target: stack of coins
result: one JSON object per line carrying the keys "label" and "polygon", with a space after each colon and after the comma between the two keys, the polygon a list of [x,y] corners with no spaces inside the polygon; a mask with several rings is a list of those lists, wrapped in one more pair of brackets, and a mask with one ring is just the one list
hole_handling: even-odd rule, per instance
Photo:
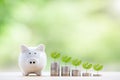
{"label": "stack of coins", "polygon": [[97,76],[95,77],[101,76],[101,74],[93,74],[93,76]]}
{"label": "stack of coins", "polygon": [[55,62],[51,63],[51,76],[60,76],[60,66],[58,62]]}
{"label": "stack of coins", "polygon": [[77,70],[72,70],[72,76],[80,76],[80,74],[79,70],[75,69]]}
{"label": "stack of coins", "polygon": [[82,76],[91,76],[91,73],[83,73]]}
{"label": "stack of coins", "polygon": [[70,76],[70,67],[68,66],[62,66],[61,72],[61,76]]}

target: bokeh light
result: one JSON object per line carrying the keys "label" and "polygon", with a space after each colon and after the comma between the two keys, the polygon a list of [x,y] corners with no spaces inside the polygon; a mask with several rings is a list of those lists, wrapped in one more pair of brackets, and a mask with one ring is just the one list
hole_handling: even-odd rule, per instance
{"label": "bokeh light", "polygon": [[120,65],[120,26],[119,28],[120,24],[119,25],[120,19],[120,6],[118,5],[119,1],[120,0],[13,0],[1,0],[0,3],[0,70],[4,71],[13,69],[15,70],[19,70],[18,63],[18,57],[20,53],[20,46],[21,44],[25,44],[29,46],[36,46],[42,43],[46,45],[46,51],[48,58],[48,62],[47,66],[45,70],[49,70],[50,63],[52,59],[50,57],[50,53],[54,51],[57,51],[64,55],[64,54],[79,58],[84,61],[88,61],[94,63],[100,63],[105,65],[105,67],[104,71],[120,71],[119,67]]}

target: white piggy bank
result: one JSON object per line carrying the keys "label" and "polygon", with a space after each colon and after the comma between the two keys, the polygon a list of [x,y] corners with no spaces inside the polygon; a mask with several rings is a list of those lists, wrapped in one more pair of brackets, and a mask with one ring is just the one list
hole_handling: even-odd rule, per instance
{"label": "white piggy bank", "polygon": [[28,76],[30,73],[34,73],[38,76],[42,75],[41,74],[41,72],[46,65],[47,61],[47,59],[45,51],[45,46],[42,44],[41,44],[37,47],[27,47],[24,45],[21,46],[21,52],[19,58],[19,66],[24,76]]}

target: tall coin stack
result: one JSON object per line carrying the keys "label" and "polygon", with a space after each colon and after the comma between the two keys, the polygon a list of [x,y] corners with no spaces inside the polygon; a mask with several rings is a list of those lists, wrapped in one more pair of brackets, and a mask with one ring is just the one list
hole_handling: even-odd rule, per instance
{"label": "tall coin stack", "polygon": [[60,66],[58,62],[55,62],[51,63],[51,76],[60,76]]}

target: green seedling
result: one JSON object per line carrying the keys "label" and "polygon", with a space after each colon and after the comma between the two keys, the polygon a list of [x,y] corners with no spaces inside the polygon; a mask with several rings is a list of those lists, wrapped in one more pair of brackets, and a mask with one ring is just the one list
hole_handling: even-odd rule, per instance
{"label": "green seedling", "polygon": [[51,55],[51,57],[55,60],[59,58],[60,58],[61,54],[60,56],[60,53],[56,52],[52,52]]}
{"label": "green seedling", "polygon": [[85,70],[86,68],[86,72],[87,74],[87,70],[88,70],[92,68],[92,64],[91,64],[87,62],[84,62],[86,63],[82,63],[84,64],[82,65]]}
{"label": "green seedling", "polygon": [[103,68],[103,65],[99,64],[95,64],[93,67],[94,70],[97,71],[97,75],[99,70],[100,72]]}
{"label": "green seedling", "polygon": [[62,58],[62,62],[64,62],[66,64],[70,62],[71,61],[71,57],[67,56],[63,56]]}
{"label": "green seedling", "polygon": [[72,65],[76,66],[75,67],[79,66],[82,62],[82,61],[78,59],[74,59],[73,61],[72,59]]}

